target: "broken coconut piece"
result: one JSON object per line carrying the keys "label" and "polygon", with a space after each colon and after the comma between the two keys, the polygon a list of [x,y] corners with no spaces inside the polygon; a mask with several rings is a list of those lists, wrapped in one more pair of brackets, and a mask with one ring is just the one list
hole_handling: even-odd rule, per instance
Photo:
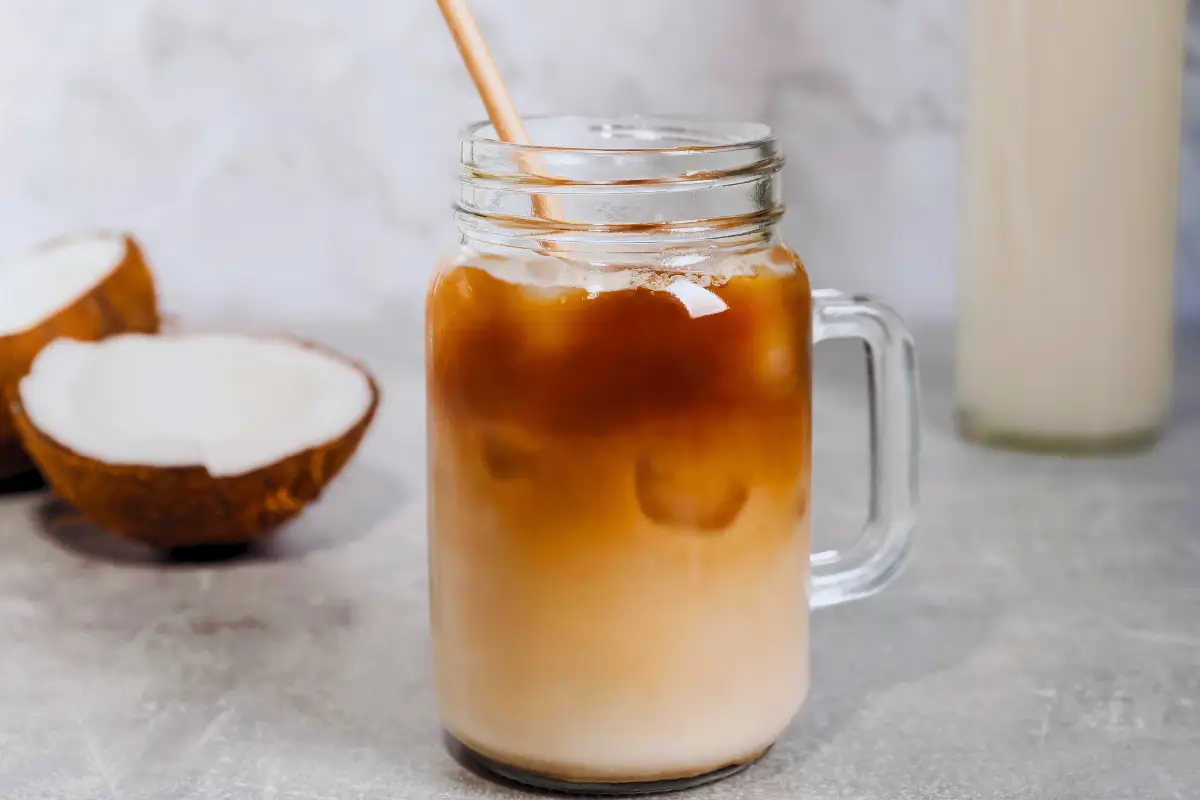
{"label": "broken coconut piece", "polygon": [[[49,241],[14,261],[0,265],[0,398],[14,389],[42,348],[60,336],[89,341],[124,332],[155,333],[159,325],[154,283],[138,243],[125,233],[100,231],[77,234]],[[0,401],[0,480],[33,467],[22,449],[7,404]]]}
{"label": "broken coconut piece", "polygon": [[379,390],[366,368],[318,346],[290,340],[220,334],[153,336],[129,334],[89,343],[61,339],[44,348],[14,395],[13,412],[24,445],[53,488],[93,521],[123,537],[162,547],[244,542],[275,530],[318,496],[354,453],[376,412]]}

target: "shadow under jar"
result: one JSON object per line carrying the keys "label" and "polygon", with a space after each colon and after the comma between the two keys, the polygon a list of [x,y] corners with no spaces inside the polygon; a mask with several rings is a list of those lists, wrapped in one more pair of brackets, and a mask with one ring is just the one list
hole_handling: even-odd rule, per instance
{"label": "shadow under jar", "polygon": [[[618,794],[681,788],[721,777],[757,759],[774,743],[802,705],[809,688],[808,609],[869,595],[894,576],[908,548],[914,507],[917,440],[915,370],[911,340],[894,314],[870,300],[811,290],[801,262],[777,237],[781,154],[765,126],[655,119],[546,118],[528,122],[536,147],[497,142],[490,126],[476,125],[464,134],[458,221],[462,241],[440,265],[427,300],[428,441],[431,616],[439,713],[446,731],[482,766],[509,779],[544,788]],[[866,529],[850,550],[810,555],[811,347],[814,340],[845,337],[865,339],[871,390],[872,493]]]}

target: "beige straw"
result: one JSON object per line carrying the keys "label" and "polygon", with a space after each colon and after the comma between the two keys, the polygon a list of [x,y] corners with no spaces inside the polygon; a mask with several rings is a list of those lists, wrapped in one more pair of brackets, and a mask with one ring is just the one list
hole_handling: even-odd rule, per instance
{"label": "beige straw", "polygon": [[[503,141],[521,145],[531,144],[528,135],[466,0],[437,0],[469,73],[472,78],[498,137]],[[539,217],[549,220],[562,220],[561,206],[553,195],[538,194],[533,197],[534,211]],[[538,168],[538,159],[528,152],[520,152],[517,161],[531,175],[543,174]]]}

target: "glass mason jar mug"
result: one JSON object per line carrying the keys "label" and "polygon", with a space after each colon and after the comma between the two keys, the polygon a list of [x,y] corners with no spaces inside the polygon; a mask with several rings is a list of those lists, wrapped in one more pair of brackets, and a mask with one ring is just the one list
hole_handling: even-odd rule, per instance
{"label": "glass mason jar mug", "polygon": [[[431,618],[439,715],[447,732],[476,763],[517,781],[547,788],[619,793],[694,785],[732,772],[764,754],[799,710],[809,687],[808,609],[870,595],[895,575],[909,545],[915,499],[917,404],[912,340],[893,313],[868,299],[811,290],[801,262],[777,237],[782,156],[767,127],[657,119],[546,118],[529,121],[536,148],[499,142],[487,124],[468,129],[463,142],[458,220],[462,241],[438,270],[427,299],[428,444]],[[850,550],[810,555],[811,343],[846,336],[865,340],[871,397],[871,500],[864,534]]]}

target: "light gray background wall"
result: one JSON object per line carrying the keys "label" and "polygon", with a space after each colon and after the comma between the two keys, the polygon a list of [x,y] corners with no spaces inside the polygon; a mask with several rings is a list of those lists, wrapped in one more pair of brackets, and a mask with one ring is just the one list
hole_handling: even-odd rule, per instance
{"label": "light gray background wall", "polygon": [[[0,256],[10,255],[47,236],[89,224],[129,227],[146,240],[168,307],[199,318],[251,312],[273,322],[314,315],[418,314],[426,276],[437,251],[449,241],[456,130],[482,113],[432,0],[205,0],[0,0]],[[775,125],[790,154],[788,237],[805,257],[819,283],[875,292],[918,320],[952,317],[963,0],[475,0],[475,7],[524,112],[681,111],[766,120]],[[1188,315],[1200,316],[1200,16],[1193,14],[1179,302]]]}

